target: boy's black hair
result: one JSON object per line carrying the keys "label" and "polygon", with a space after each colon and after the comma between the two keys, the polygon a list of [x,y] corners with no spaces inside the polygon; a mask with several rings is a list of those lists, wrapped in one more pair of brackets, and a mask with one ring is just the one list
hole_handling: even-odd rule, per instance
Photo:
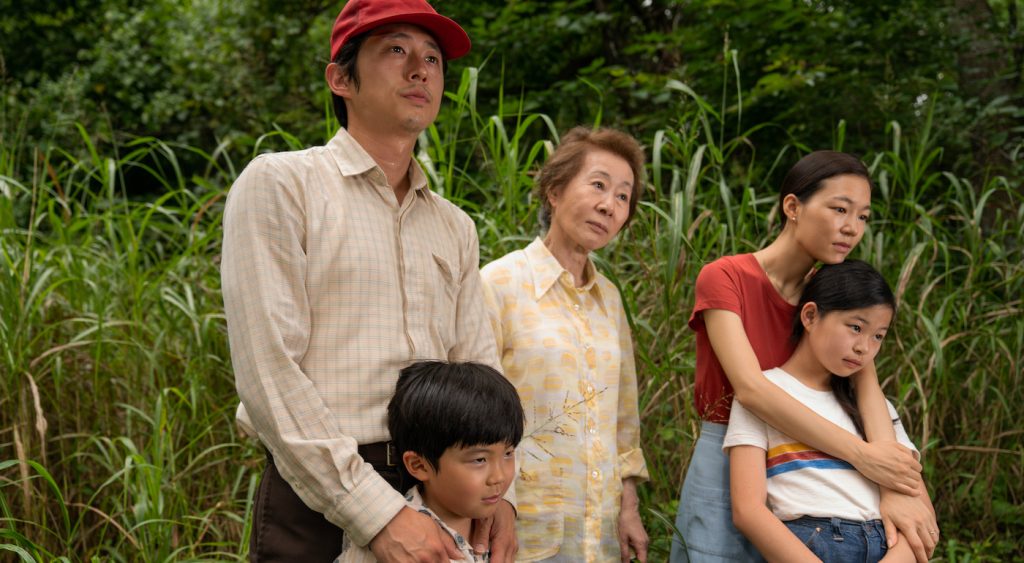
{"label": "boy's black hair", "polygon": [[[807,303],[812,302],[816,304],[819,319],[832,312],[859,309],[882,305],[887,306],[895,312],[896,306],[896,299],[884,277],[868,263],[853,258],[840,263],[823,265],[808,282],[803,291],[799,302],[793,324],[792,338],[797,343],[805,332],[800,312]],[[860,434],[864,437],[863,422],[858,409],[853,388],[849,378],[833,376],[830,381],[832,389],[844,411],[850,416]]]}
{"label": "boy's black hair", "polygon": [[[524,412],[516,389],[504,376],[489,366],[471,362],[451,363],[439,361],[425,361],[415,363],[401,370],[395,393],[388,406],[388,429],[399,456],[410,450],[424,457],[435,471],[439,471],[439,459],[448,448],[504,443],[514,447],[521,441],[524,429]],[[399,463],[400,470],[405,474],[404,463]]]}

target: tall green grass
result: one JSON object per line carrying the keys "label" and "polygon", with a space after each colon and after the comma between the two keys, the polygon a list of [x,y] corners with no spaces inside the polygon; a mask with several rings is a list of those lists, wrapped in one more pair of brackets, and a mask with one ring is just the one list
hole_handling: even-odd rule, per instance
{"label": "tall green grass", "polygon": [[[27,180],[3,175],[2,226],[0,285],[2,364],[0,422],[4,470],[0,484],[0,507],[3,517],[0,542],[23,557],[46,560],[63,555],[73,559],[168,560],[203,554],[238,554],[248,491],[258,457],[234,438],[231,372],[227,354],[216,257],[219,250],[220,201],[235,174],[234,166],[209,154],[210,172],[202,178],[181,177],[178,156],[196,149],[169,146],[154,139],[140,139],[119,148],[116,155],[101,155],[83,130],[86,160],[58,150],[33,154],[40,172]],[[125,197],[124,175],[142,165],[165,185],[166,193],[152,202],[134,202]]]}
{"label": "tall green grass", "polygon": [[[246,556],[249,512],[263,457],[258,448],[237,438],[233,420],[236,399],[227,349],[218,274],[223,196],[244,164],[230,155],[304,144],[280,130],[244,146],[226,141],[210,153],[149,138],[102,150],[81,130],[81,147],[33,151],[16,143],[0,143],[0,510],[0,557],[26,561],[239,559]],[[885,272],[901,299],[895,330],[883,351],[878,371],[920,448],[944,532],[937,559],[961,561],[1023,557],[1018,539],[1024,531],[1024,393],[1019,386],[1024,335],[1024,231],[1024,204],[1017,189],[1001,177],[976,185],[941,166],[942,149],[931,136],[930,117],[919,124],[890,125],[887,145],[866,157],[877,183],[872,224],[856,253]],[[655,562],[667,556],[676,499],[699,423],[692,405],[694,340],[686,325],[693,298],[693,281],[702,265],[720,255],[755,250],[777,232],[774,177],[804,149],[797,140],[763,160],[751,138],[765,124],[743,125],[740,102],[723,99],[717,108],[681,82],[668,84],[681,105],[679,120],[648,138],[649,188],[631,227],[595,258],[622,291],[633,324],[641,386],[643,441],[653,480],[640,489]],[[545,115],[524,113],[520,99],[501,96],[495,116],[476,110],[476,69],[466,69],[437,123],[423,134],[418,155],[435,189],[466,208],[477,222],[484,262],[522,246],[538,233],[531,178],[559,137]],[[129,174],[150,176],[165,188],[153,202],[127,198]],[[185,177],[181,161],[201,158],[203,172]],[[846,127],[837,125],[836,146],[842,147]],[[1011,203],[994,211],[986,203],[997,199]]]}

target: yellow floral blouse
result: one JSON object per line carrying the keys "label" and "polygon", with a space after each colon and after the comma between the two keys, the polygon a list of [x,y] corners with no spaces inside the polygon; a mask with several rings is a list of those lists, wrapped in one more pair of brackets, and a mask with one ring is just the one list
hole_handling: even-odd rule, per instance
{"label": "yellow floral blouse", "polygon": [[572,275],[561,266],[539,238],[530,244],[487,265],[481,271],[504,374],[514,383],[522,399],[527,420],[524,438],[517,450],[518,561],[534,561],[553,557],[559,561],[617,561],[619,557],[617,526],[623,479],[635,477],[645,481],[649,476],[640,446],[636,375],[630,331],[618,290],[587,261],[587,285],[576,289]]}

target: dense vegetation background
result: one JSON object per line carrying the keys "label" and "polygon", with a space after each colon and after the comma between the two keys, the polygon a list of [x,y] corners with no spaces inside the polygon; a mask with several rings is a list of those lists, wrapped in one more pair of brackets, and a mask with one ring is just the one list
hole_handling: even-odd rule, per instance
{"label": "dense vegetation background", "polygon": [[[1021,17],[1018,0],[816,1],[812,0],[436,1],[435,7],[464,24],[474,41],[473,54],[451,65],[443,115],[423,136],[419,154],[435,189],[464,206],[477,220],[484,261],[521,246],[536,233],[531,177],[559,132],[578,123],[615,125],[634,132],[649,149],[649,189],[637,222],[600,256],[601,268],[619,285],[631,309],[642,387],[643,434],[654,479],[642,491],[655,562],[666,557],[678,489],[698,425],[691,403],[694,339],[685,327],[696,274],[705,260],[754,249],[774,235],[774,192],[784,171],[808,149],[837,148],[863,154],[877,183],[872,227],[855,254],[879,267],[897,289],[902,304],[878,371],[923,454],[944,535],[937,560],[1024,560],[1024,390],[1020,387],[1024,291],[1024,154]],[[248,514],[263,455],[235,435],[235,396],[225,336],[218,269],[222,196],[253,153],[319,144],[334,132],[322,76],[330,27],[341,3],[322,0],[154,0],[0,1],[0,418],[0,558],[162,560],[244,557]]]}

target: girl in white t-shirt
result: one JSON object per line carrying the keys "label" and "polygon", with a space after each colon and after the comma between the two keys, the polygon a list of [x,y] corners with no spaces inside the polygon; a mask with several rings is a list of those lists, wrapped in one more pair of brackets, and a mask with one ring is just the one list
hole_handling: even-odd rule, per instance
{"label": "girl in white t-shirt", "polygon": [[[735,525],[769,561],[914,561],[913,551],[903,537],[888,551],[880,514],[878,486],[858,473],[852,465],[791,439],[769,426],[735,400],[723,448],[730,457],[732,510]],[[893,317],[896,301],[884,278],[872,266],[854,259],[822,267],[805,286],[798,308],[792,337],[799,342],[791,358],[782,367],[764,372],[766,377],[822,416],[852,433],[864,434],[848,376],[874,361]],[[916,452],[892,406],[888,404],[899,441]]]}

